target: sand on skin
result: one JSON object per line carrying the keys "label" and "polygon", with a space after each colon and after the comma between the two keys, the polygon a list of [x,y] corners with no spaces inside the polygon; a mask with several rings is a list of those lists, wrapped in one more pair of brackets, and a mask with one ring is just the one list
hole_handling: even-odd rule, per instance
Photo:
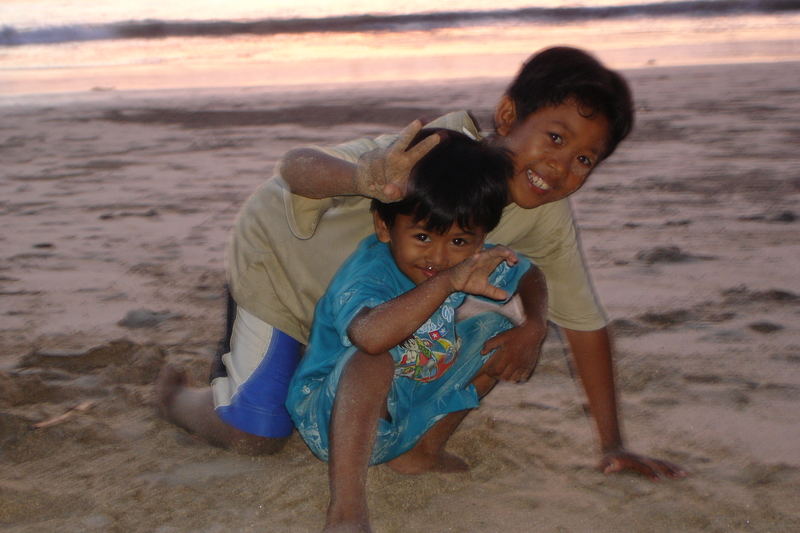
{"label": "sand on skin", "polygon": [[[184,365],[195,382],[202,383],[223,326],[224,249],[227,233],[242,202],[270,172],[281,153],[299,144],[328,143],[399,129],[412,118],[471,108],[486,125],[503,80],[472,80],[440,86],[420,85],[295,92],[249,90],[84,94],[80,98],[16,99],[0,107],[2,254],[0,261],[0,523],[6,531],[118,531],[131,532],[314,531],[321,526],[327,498],[326,470],[296,436],[279,456],[253,459],[206,447],[153,415],[151,381],[164,360]],[[551,335],[536,375],[528,385],[499,387],[463,425],[450,446],[474,467],[469,474],[403,477],[381,467],[370,470],[370,501],[376,531],[796,531],[800,526],[796,497],[800,484],[800,362],[797,203],[800,181],[797,63],[630,70],[639,118],[635,133],[574,198],[586,257],[617,336],[619,386],[629,446],[685,465],[694,475],[678,482],[654,484],[632,476],[605,477],[592,469],[597,459],[593,432],[556,335]],[[152,320],[135,329],[117,324],[132,310],[150,310]],[[32,424],[70,413],[60,423],[34,430]]]}

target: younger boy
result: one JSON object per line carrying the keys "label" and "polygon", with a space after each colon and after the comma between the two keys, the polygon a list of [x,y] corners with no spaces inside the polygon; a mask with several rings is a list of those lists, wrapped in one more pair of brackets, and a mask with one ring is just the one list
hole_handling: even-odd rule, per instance
{"label": "younger boy", "polygon": [[[469,294],[505,301],[520,288],[524,305],[533,300],[537,308],[527,309],[532,320],[544,320],[543,281],[530,262],[504,247],[483,246],[485,235],[497,225],[508,199],[507,184],[514,168],[506,153],[457,133],[441,131],[439,144],[416,165],[411,176],[412,191],[403,201],[394,204],[372,203],[375,234],[366,238],[339,270],[316,309],[308,350],[290,385],[287,407],[295,424],[311,450],[321,459],[329,461],[331,496],[326,527],[368,531],[366,480],[367,465],[387,462],[400,471],[413,471],[419,460],[430,462],[418,469],[465,470],[465,462],[442,451],[449,436],[466,413],[496,382],[480,372],[489,355],[481,350],[484,340],[512,326],[498,313],[479,315],[455,324],[455,311]],[[526,298],[525,293],[536,294],[536,298]]]}

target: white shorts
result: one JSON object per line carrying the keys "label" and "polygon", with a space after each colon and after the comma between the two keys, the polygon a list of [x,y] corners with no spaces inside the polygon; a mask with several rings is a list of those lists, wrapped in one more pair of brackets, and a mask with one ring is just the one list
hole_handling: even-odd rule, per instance
{"label": "white shorts", "polygon": [[245,432],[260,436],[277,438],[290,435],[293,428],[285,403],[289,382],[298,364],[302,345],[296,340],[237,306],[230,342],[231,351],[222,355],[221,371],[212,376],[211,384],[216,412],[223,421]]}

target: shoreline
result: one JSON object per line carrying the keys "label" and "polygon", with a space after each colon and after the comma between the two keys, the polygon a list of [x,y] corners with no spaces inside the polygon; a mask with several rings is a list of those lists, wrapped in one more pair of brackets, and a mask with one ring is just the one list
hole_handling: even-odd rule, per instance
{"label": "shoreline", "polygon": [[[79,90],[52,92],[26,92],[0,93],[0,108],[15,105],[34,105],[43,100],[49,105],[90,102],[97,103],[109,103],[122,98],[136,100],[156,100],[169,98],[196,99],[219,97],[227,98],[246,97],[253,94],[295,95],[298,99],[310,98],[319,93],[350,91],[365,92],[384,92],[388,86],[399,88],[443,90],[449,86],[493,85],[499,82],[505,83],[513,76],[515,69],[503,74],[460,77],[456,77],[445,80],[411,79],[370,80],[366,81],[346,81],[331,83],[299,84],[206,86],[118,89],[111,87],[97,87]],[[729,62],[674,65],[644,65],[619,69],[626,77],[644,75],[651,73],[664,73],[669,76],[671,71],[688,70],[723,69],[740,65],[744,68],[772,65],[782,65],[795,66],[800,73],[800,57],[769,60],[740,61],[733,59]]]}

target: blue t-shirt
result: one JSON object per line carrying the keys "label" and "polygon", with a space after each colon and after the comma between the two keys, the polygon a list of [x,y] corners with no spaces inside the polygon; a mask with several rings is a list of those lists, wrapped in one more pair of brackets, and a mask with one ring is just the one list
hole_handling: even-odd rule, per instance
{"label": "blue t-shirt", "polygon": [[[298,429],[313,451],[326,460],[327,454],[328,420],[343,364],[355,350],[347,334],[350,323],[362,309],[375,307],[413,289],[416,285],[396,266],[389,247],[372,235],[363,240],[337,273],[317,306],[308,347],[291,383],[287,405]],[[478,398],[470,384],[472,374],[457,378],[447,373],[461,358],[481,355],[460,353],[459,349],[465,340],[456,334],[455,309],[464,301],[465,293],[457,292],[451,294],[422,326],[403,343],[390,349],[395,365],[395,376],[387,403],[393,425],[403,428],[412,427],[419,436],[439,418],[448,412],[475,407]],[[490,283],[512,294],[516,292],[519,281],[530,266],[530,261],[520,256],[518,263],[512,267],[502,261],[489,277]],[[421,419],[408,422],[408,417]],[[486,332],[491,336],[500,331]],[[470,351],[475,351],[471,343]]]}
{"label": "blue t-shirt", "polygon": [[[297,374],[309,377],[326,375],[342,354],[353,346],[346,331],[354,318],[364,307],[373,308],[415,288],[415,284],[397,268],[388,246],[373,235],[364,239],[334,277],[316,309],[310,341]],[[426,382],[437,379],[451,366],[458,350],[459,342],[455,334],[454,322],[455,310],[464,301],[465,293],[455,292],[448,296],[432,316],[404,343],[389,350],[396,363],[395,376]],[[516,291],[519,280],[531,265],[523,256],[516,265],[510,266],[503,262],[494,270],[489,279],[490,283],[512,294]]]}

